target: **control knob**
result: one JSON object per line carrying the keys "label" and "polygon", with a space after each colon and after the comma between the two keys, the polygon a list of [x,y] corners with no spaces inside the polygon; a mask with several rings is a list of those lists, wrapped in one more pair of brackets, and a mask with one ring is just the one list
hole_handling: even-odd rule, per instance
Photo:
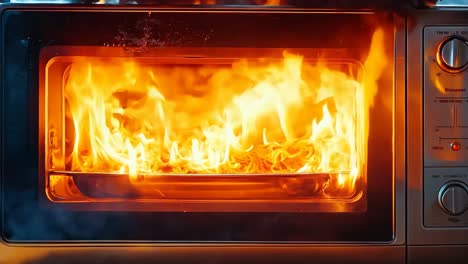
{"label": "control knob", "polygon": [[438,196],[439,204],[446,213],[450,215],[460,215],[464,213],[468,208],[468,187],[461,182],[449,182],[444,185],[440,190]]}
{"label": "control knob", "polygon": [[437,54],[437,61],[440,67],[447,71],[452,73],[456,73],[461,72],[468,62],[468,41],[460,37],[452,37],[443,41],[439,47]]}

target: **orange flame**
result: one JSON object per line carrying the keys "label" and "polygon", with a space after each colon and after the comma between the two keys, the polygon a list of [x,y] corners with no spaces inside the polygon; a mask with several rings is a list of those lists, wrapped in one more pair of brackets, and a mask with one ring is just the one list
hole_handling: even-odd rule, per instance
{"label": "orange flame", "polygon": [[282,4],[281,3],[281,0],[268,0],[263,4],[265,5],[269,5],[273,6]]}
{"label": "orange flame", "polygon": [[329,63],[321,62],[314,64],[307,61],[301,56],[284,52],[282,61],[268,60],[240,60],[228,65],[152,65],[140,64],[131,59],[122,59],[117,63],[89,57],[74,61],[70,67],[64,85],[67,119],[72,121],[65,129],[73,129],[72,148],[67,152],[68,166],[72,171],[95,172],[118,172],[128,174],[133,180],[139,174],[182,173],[338,173],[337,186],[352,191],[358,177],[363,176],[367,158],[367,141],[369,130],[369,111],[377,90],[376,82],[381,74],[386,62],[383,46],[383,30],[377,30],[374,35],[368,57],[364,64],[363,78],[358,79],[355,75]]}
{"label": "orange flame", "polygon": [[[252,3],[259,5],[272,6],[276,6],[281,5],[282,1],[280,0],[257,0]],[[218,1],[216,0],[193,0],[192,3],[194,5],[214,5],[218,4]],[[239,4],[243,4],[241,0]],[[222,5],[222,2],[221,3]]]}
{"label": "orange flame", "polygon": [[195,0],[191,3],[194,5],[213,5],[217,4],[217,1],[215,0]]}

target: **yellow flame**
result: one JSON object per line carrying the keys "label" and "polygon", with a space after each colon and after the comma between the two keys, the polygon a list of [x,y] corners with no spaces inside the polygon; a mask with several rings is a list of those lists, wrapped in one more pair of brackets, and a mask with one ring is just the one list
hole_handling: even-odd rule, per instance
{"label": "yellow flame", "polygon": [[362,176],[367,160],[367,143],[369,124],[369,111],[377,90],[377,81],[383,70],[386,60],[383,45],[383,31],[377,30],[373,37],[369,55],[365,62],[363,78],[359,80],[352,74],[322,62],[315,64],[305,61],[302,56],[284,52],[282,61],[268,60],[239,60],[230,65],[202,65],[194,66],[142,65],[130,59],[122,59],[122,63],[109,62],[89,57],[72,62],[65,84],[64,90],[68,120],[72,120],[74,133],[67,165],[71,170],[87,172],[117,172],[126,173],[134,180],[138,174],[181,173],[319,173],[340,172],[337,182],[338,187],[352,191],[358,177]]}

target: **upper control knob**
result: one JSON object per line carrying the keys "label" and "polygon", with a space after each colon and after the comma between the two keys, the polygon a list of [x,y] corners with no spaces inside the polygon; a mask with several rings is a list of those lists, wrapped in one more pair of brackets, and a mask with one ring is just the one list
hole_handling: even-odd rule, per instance
{"label": "upper control knob", "polygon": [[460,215],[464,213],[468,208],[468,187],[460,182],[449,182],[442,187],[439,192],[439,203],[443,210],[447,213],[451,215]]}
{"label": "upper control knob", "polygon": [[437,60],[440,66],[444,69],[450,72],[455,73],[459,72],[467,65],[468,61],[468,41],[460,37],[451,37],[442,42],[439,48],[437,55]]}

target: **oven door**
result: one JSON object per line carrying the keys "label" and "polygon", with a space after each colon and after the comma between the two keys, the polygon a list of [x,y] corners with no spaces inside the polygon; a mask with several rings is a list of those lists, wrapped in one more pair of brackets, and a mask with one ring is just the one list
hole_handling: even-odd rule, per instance
{"label": "oven door", "polygon": [[387,243],[394,240],[394,177],[397,166],[395,126],[395,26],[391,15],[369,12],[257,11],[214,9],[209,11],[157,9],[153,10],[95,9],[86,11],[78,9],[23,10],[11,8],[3,11],[2,62],[2,123],[3,237],[7,242],[141,241],[192,242],[314,242],[321,243],[378,242]]}

